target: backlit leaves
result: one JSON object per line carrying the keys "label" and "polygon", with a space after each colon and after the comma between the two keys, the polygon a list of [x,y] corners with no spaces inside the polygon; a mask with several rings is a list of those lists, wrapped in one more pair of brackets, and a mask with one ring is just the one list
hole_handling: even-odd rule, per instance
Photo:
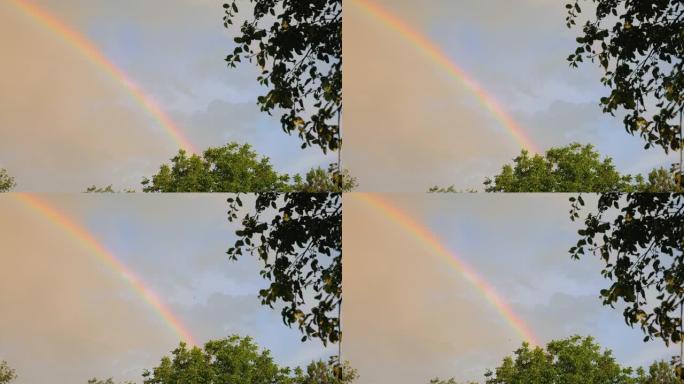
{"label": "backlit leaves", "polygon": [[[627,324],[631,326],[639,326],[646,335],[644,341],[658,337],[667,344],[680,342],[682,338],[679,328],[681,323],[680,306],[684,298],[684,194],[628,193],[630,194],[607,193],[600,195],[597,211],[588,213],[583,219],[583,227],[578,231],[579,239],[569,252],[575,260],[589,254],[597,255],[603,263],[602,276],[610,282],[610,286],[600,292],[604,304],[613,307],[619,303],[624,305],[623,315]],[[572,220],[578,220],[585,203],[582,199],[573,197],[570,201],[572,206],[570,214]]]}

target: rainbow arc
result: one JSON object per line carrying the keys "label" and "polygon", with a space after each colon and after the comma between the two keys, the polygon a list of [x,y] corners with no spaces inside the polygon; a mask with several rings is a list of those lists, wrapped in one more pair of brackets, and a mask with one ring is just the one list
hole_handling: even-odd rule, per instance
{"label": "rainbow arc", "polygon": [[123,280],[127,282],[142,299],[151,306],[169,328],[184,341],[193,346],[198,344],[188,329],[182,322],[160,298],[153,290],[145,285],[142,279],[104,247],[90,232],[43,199],[35,195],[26,193],[11,194],[33,211],[59,228],[85,249],[89,251],[111,270],[115,271]]}
{"label": "rainbow arc", "polygon": [[398,225],[431,250],[434,254],[439,256],[447,262],[465,278],[468,282],[472,284],[520,337],[532,345],[539,345],[538,338],[525,322],[496,291],[494,287],[489,283],[455,253],[451,251],[431,232],[423,225],[392,204],[386,199],[379,196],[366,193],[353,193],[352,196],[356,196],[362,201],[374,208]]}
{"label": "rainbow arc", "polygon": [[89,40],[84,36],[64,23],[44,9],[27,0],[10,0],[10,3],[37,22],[62,38],[77,50],[81,52],[92,62],[107,73],[118,83],[122,85],[139,105],[164,129],[181,148],[191,153],[197,153],[196,149],[180,129],[155,101],[153,97],[147,93],[123,71],[110,60]]}
{"label": "rainbow arc", "polygon": [[425,36],[392,13],[388,10],[373,2],[366,0],[350,0],[350,3],[356,6],[374,20],[379,22],[388,29],[397,33],[412,45],[420,52],[424,54],[438,66],[445,70],[450,76],[459,82],[474,94],[478,102],[487,109],[506,130],[519,144],[523,148],[534,153],[539,153],[538,146],[532,141],[525,131],[499,103],[496,99],[485,90],[483,86],[470,76],[458,65],[437,45]]}

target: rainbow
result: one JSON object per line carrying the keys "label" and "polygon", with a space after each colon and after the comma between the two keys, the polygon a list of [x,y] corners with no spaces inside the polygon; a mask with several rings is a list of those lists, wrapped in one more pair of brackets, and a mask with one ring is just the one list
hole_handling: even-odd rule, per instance
{"label": "rainbow", "polygon": [[526,323],[512,309],[495,290],[492,286],[455,254],[445,247],[439,239],[426,228],[386,200],[380,197],[365,193],[353,193],[352,196],[357,196],[363,201],[381,212],[396,223],[438,255],[442,257],[465,277],[468,282],[472,284],[499,313],[523,340],[534,346],[539,345],[538,339]]}
{"label": "rainbow", "polygon": [[480,103],[492,114],[523,148],[534,153],[539,153],[538,148],[527,135],[520,125],[507,113],[493,97],[486,92],[482,86],[455,63],[435,44],[419,32],[411,27],[387,10],[367,0],[351,0],[351,4],[355,4],[363,11],[382,23],[386,27],[398,33],[420,51],[424,53],[439,66],[446,70],[450,76],[460,82],[475,95]]}
{"label": "rainbow", "polygon": [[113,270],[129,284],[139,296],[143,298],[159,315],[168,326],[172,330],[184,341],[191,345],[197,345],[189,330],[182,323],[150,288],[146,287],[140,278],[120,261],[110,252],[89,232],[45,201],[34,195],[26,193],[15,193],[14,195],[28,207],[42,217],[46,218],[62,230],[86,249],[93,253],[104,265]]}
{"label": "rainbow", "polygon": [[59,35],[112,77],[115,81],[123,85],[126,90],[131,94],[135,101],[139,104],[156,120],[181,148],[191,153],[197,152],[192,144],[178,127],[153,99],[150,95],[145,94],[143,90],[121,70],[117,67],[89,40],[50,14],[45,10],[26,0],[12,0],[9,4],[14,4],[18,9],[29,15],[40,24]]}

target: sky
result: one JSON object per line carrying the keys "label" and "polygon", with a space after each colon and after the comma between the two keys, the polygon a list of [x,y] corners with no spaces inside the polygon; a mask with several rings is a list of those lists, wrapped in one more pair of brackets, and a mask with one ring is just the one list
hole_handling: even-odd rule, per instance
{"label": "sky", "polygon": [[[140,380],[143,370],[153,368],[179,344],[180,337],[116,270],[109,267],[87,247],[59,226],[31,208],[15,194],[3,194],[0,198],[0,242],[2,246],[0,276],[0,361],[5,360],[18,372],[17,384],[61,384],[84,383],[91,377]],[[259,276],[259,266],[250,256],[231,263],[225,253],[235,240],[236,225],[227,222],[227,195],[126,195],[43,194],[38,197],[83,227],[155,292],[199,343],[236,334],[253,337],[258,345],[271,350],[276,362],[289,366],[300,366],[335,353],[335,349],[327,349],[317,342],[302,343],[300,331],[283,326],[279,311],[262,307],[256,294],[268,283]]]}
{"label": "sky", "polygon": [[[435,377],[482,381],[484,372],[497,367],[505,356],[512,355],[524,340],[516,330],[462,273],[382,210],[357,193],[345,194],[343,230],[344,268],[343,355],[360,373],[358,384],[392,383],[403,384],[425,383]],[[568,219],[568,194],[372,194],[393,206],[435,235],[450,253],[469,266],[497,292],[500,297],[529,328],[541,344],[574,335],[593,336],[601,346],[612,350],[620,364],[637,367],[678,354],[678,348],[668,349],[660,342],[643,343],[642,331],[625,326],[621,310],[602,306],[598,292],[609,284],[600,276],[601,264],[593,257],[572,261],[567,250],[577,241],[577,226]],[[594,197],[585,195],[589,207]]]}
{"label": "sky", "polygon": [[[179,145],[130,94],[120,81],[115,80],[85,54],[37,19],[16,6],[16,0],[0,2],[0,43],[3,47],[3,69],[0,74],[0,168],[5,168],[16,179],[18,191],[79,192],[94,184],[100,186],[113,184],[115,188],[139,188],[142,178],[151,175],[178,152]],[[223,145],[230,141],[252,144],[259,154],[270,157],[278,172],[303,173],[313,166],[326,165],[330,162],[319,150],[300,150],[297,137],[289,137],[282,132],[278,115],[269,116],[259,111],[255,98],[266,91],[256,83],[257,69],[248,64],[229,71],[224,60],[232,49],[235,32],[224,27],[222,1],[210,0],[185,1],[181,0],[119,1],[93,0],[30,0],[36,5],[87,39],[134,82],[166,113],[197,149]]]}
{"label": "sky", "polygon": [[[401,34],[390,28],[360,5],[362,0],[344,1],[344,84],[343,163],[359,181],[359,191],[398,192],[422,192],[434,185],[454,185],[459,189],[482,189],[485,177],[491,177],[520,153],[521,146],[473,93]],[[621,124],[622,118],[603,115],[597,101],[608,92],[600,84],[601,73],[591,64],[572,70],[565,59],[575,50],[576,32],[565,27],[565,2],[542,0],[490,0],[434,0],[417,2],[410,0],[367,0],[390,13],[438,47],[505,110],[541,150],[574,142],[594,144],[603,156],[612,157],[619,171],[626,173],[646,173],[656,166],[670,167],[676,156],[667,157],[661,150],[644,151],[642,139],[627,134]]]}

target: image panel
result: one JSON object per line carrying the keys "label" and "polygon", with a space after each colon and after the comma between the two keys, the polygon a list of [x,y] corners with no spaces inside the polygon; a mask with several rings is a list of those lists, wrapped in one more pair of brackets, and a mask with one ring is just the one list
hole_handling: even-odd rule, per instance
{"label": "image panel", "polygon": [[[249,0],[143,1],[8,0],[0,3],[0,44],[3,48],[3,69],[0,78],[0,189],[27,192],[82,192],[87,189],[142,190],[150,192],[255,192],[268,190],[307,189],[295,180],[318,178],[338,162],[339,135],[338,123],[341,112],[341,0],[329,1],[305,11],[294,5]],[[294,27],[272,28],[273,23],[289,23]],[[290,33],[297,28],[306,28],[306,33]]]}
{"label": "image panel", "polygon": [[[0,381],[4,383],[111,383],[137,383],[198,382],[231,383],[238,379],[256,383],[307,383],[335,375],[339,345],[339,310],[342,288],[321,290],[319,280],[341,282],[340,215],[303,214],[329,235],[322,241],[320,235],[310,235],[307,241],[317,241],[316,251],[302,249],[308,238],[299,234],[305,227],[299,214],[292,213],[285,230],[276,221],[277,207],[329,204],[335,212],[335,196],[321,195],[270,196],[211,194],[139,195],[32,194],[10,193],[0,195],[0,266]],[[263,254],[252,249],[262,234],[269,240],[292,247],[288,250],[263,249]],[[257,226],[258,235],[249,235],[253,228],[241,221],[248,215]],[[315,270],[301,261],[301,257],[317,260]],[[298,269],[283,268],[290,260]],[[265,208],[257,208],[257,202],[268,203]],[[298,243],[287,243],[293,236]],[[312,310],[319,315],[312,321]],[[308,273],[307,280],[298,275]]]}
{"label": "image panel", "polygon": [[[344,1],[344,33],[345,73],[344,164],[357,179],[359,192],[424,192],[434,186],[462,191],[547,192],[654,190],[669,192],[675,190],[675,176],[681,173],[681,118],[684,107],[684,88],[669,79],[681,79],[683,50],[677,40],[682,24],[666,15],[681,13],[681,2],[668,0],[641,14],[636,3],[623,7],[603,1],[468,1],[352,0]],[[509,180],[526,173],[547,173],[559,180],[539,185],[519,185]],[[589,169],[604,174],[603,180],[592,181]],[[597,26],[595,34],[582,30],[586,23]],[[619,26],[634,25],[634,34]],[[638,175],[642,177],[652,185],[639,184]],[[657,180],[665,178],[669,185],[659,184]],[[605,12],[595,12],[600,2]]]}
{"label": "image panel", "polygon": [[[610,250],[607,262],[590,252],[589,242],[577,230],[591,236],[591,227],[582,221],[590,214],[598,214],[600,205],[596,195],[583,195],[584,206],[575,221],[570,220],[570,194],[380,194],[350,193],[344,196],[344,267],[343,356],[358,372],[358,383],[463,383],[564,382],[573,376],[579,382],[650,382],[658,371],[672,383],[677,382],[671,358],[679,359],[684,255],[684,195],[651,195],[621,196],[617,201],[622,209],[637,204],[652,207],[634,215],[631,229],[649,239],[627,252],[618,253],[621,259],[616,270],[616,251]],[[604,232],[611,241],[623,238],[625,247],[631,248],[630,239],[611,200],[605,197],[609,206],[597,223],[610,222],[610,228],[596,235],[593,244],[601,245]],[[583,239],[585,255],[573,248]],[[654,316],[661,307],[669,318]],[[627,312],[637,302],[636,317]],[[614,308],[602,303],[610,296]],[[632,273],[620,273],[622,267]],[[639,366],[646,371],[640,377]],[[611,269],[614,274],[602,276]]]}

